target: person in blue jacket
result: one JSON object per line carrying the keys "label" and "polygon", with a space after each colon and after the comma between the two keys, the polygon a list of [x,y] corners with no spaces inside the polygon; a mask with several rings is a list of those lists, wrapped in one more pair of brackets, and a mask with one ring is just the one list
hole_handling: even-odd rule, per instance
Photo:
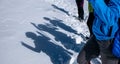
{"label": "person in blue jacket", "polygon": [[[93,35],[92,30],[92,26],[94,19],[94,11],[90,3],[88,3],[89,16],[87,21],[87,25],[90,33],[90,37],[89,38]],[[110,0],[104,0],[105,4],[108,5],[109,1]]]}
{"label": "person in blue jacket", "polygon": [[[119,59],[115,57],[112,53],[112,50],[113,40],[115,36],[115,34],[117,31],[119,27],[118,20],[120,17],[120,1],[118,0],[110,0],[108,4],[105,3],[104,0],[88,0],[91,4],[94,10],[94,17],[95,15],[94,21],[92,27],[92,31],[94,35],[89,39],[87,43],[81,51],[78,56],[77,61],[80,64],[90,64],[90,60],[93,58],[97,57],[100,53],[101,57],[102,64],[118,64]],[[95,45],[97,46],[92,46]]]}
{"label": "person in blue jacket", "polygon": [[114,55],[119,58],[119,63],[117,64],[120,64],[120,17],[119,19],[119,28],[115,35],[113,46],[112,51],[113,55]]}

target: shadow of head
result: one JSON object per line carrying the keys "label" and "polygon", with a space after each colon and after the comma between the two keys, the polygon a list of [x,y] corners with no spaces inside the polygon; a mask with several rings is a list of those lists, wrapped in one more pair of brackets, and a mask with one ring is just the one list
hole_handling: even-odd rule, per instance
{"label": "shadow of head", "polygon": [[49,21],[51,21],[51,19],[46,17],[42,17],[46,20]]}
{"label": "shadow of head", "polygon": [[26,37],[33,39],[36,39],[37,35],[34,33],[30,32],[26,32]]}

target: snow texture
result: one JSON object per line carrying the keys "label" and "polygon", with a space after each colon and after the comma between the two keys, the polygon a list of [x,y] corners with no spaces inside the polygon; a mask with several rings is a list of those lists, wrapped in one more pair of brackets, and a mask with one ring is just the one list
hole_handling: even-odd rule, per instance
{"label": "snow texture", "polygon": [[[74,17],[77,17],[77,10],[76,5],[74,0],[0,0],[0,64],[77,64],[76,62],[76,58],[78,54],[86,42],[86,41],[85,37],[90,35],[89,34],[88,27],[87,28],[86,21],[87,19],[82,22],[80,22]],[[85,0],[84,8],[85,12],[85,17],[89,16],[88,15],[87,1]]]}

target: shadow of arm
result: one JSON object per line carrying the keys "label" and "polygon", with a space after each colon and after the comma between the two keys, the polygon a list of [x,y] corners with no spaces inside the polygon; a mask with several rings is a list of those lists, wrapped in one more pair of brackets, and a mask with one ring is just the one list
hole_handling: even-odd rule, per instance
{"label": "shadow of arm", "polygon": [[42,51],[40,50],[39,50],[35,48],[34,48],[31,46],[30,46],[27,44],[23,42],[21,42],[22,45],[27,48],[35,52],[39,52],[38,53]]}

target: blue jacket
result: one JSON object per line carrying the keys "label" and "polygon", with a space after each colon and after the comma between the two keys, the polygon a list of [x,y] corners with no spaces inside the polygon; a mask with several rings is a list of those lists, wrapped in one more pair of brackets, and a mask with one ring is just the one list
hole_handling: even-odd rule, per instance
{"label": "blue jacket", "polygon": [[120,58],[120,18],[119,20],[119,28],[115,36],[114,40],[113,47],[112,51],[115,56],[119,58]]}
{"label": "blue jacket", "polygon": [[112,51],[115,56],[119,58],[120,58],[120,26],[119,29],[116,34],[115,37],[113,47]]}
{"label": "blue jacket", "polygon": [[98,40],[108,40],[114,38],[115,34],[118,29],[118,19],[120,16],[120,0],[110,0],[109,4],[107,6],[104,1],[105,0],[87,0],[92,4],[93,10],[94,8],[94,13],[95,17],[92,28],[93,33]]}

